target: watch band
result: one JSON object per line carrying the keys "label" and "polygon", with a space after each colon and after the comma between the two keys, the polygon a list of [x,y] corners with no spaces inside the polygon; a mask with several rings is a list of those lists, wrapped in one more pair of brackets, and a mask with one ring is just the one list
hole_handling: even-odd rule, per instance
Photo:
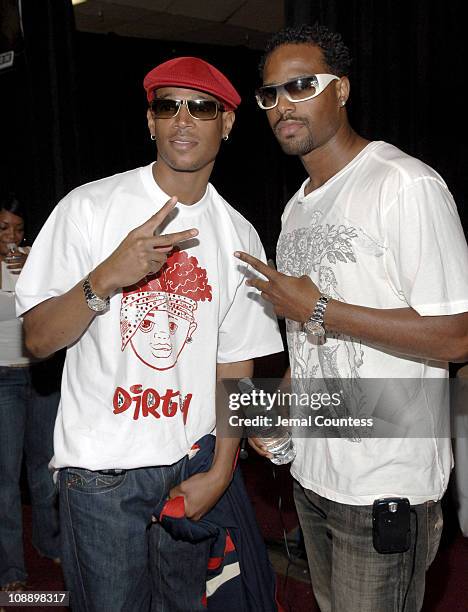
{"label": "watch band", "polygon": [[326,309],[328,303],[331,298],[329,296],[322,294],[319,298],[312,314],[311,319],[320,323],[323,325],[324,317]]}
{"label": "watch band", "polygon": [[101,312],[109,308],[110,302],[110,297],[102,298],[95,294],[92,288],[89,275],[84,280],[82,285],[85,297],[88,307],[92,310],[96,312]]}

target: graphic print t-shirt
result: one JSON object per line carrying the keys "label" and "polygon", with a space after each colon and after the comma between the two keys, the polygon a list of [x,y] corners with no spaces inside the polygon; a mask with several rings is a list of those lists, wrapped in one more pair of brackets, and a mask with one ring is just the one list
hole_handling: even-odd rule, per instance
{"label": "graphic print t-shirt", "polygon": [[[449,315],[468,311],[468,251],[454,201],[443,180],[434,170],[385,142],[372,142],[343,169],[318,189],[305,196],[306,181],[285,208],[277,251],[278,270],[294,276],[309,275],[323,293],[343,302],[378,309],[412,308],[423,316]],[[351,389],[347,396],[356,411],[351,415],[359,418],[361,408],[367,411],[372,383],[359,381],[374,379],[390,386],[391,410],[397,411],[399,419],[411,418],[417,428],[419,413],[432,429],[425,437],[358,438],[346,431],[343,439],[327,437],[323,430],[312,440],[303,430],[296,440],[297,455],[291,471],[302,485],[332,500],[347,504],[367,505],[380,497],[409,497],[412,504],[439,499],[446,489],[452,464],[449,434],[437,438],[439,418],[443,421],[448,412],[443,381],[448,375],[447,365],[404,356],[346,336],[329,333],[323,346],[315,343],[293,322],[286,322],[292,376],[299,391],[324,379],[334,381],[339,389]]]}
{"label": "graphic print t-shirt", "polygon": [[[245,284],[246,269],[233,256],[234,250],[245,250],[264,260],[264,252],[255,229],[218,194],[210,184],[201,201],[189,206],[179,204],[162,227],[162,234],[195,227],[200,231],[197,237],[175,249],[160,272],[111,295],[109,311],[95,317],[82,337],[68,349],[62,384],[62,396],[54,436],[54,467],[77,466],[90,469],[127,468],[171,464],[183,457],[195,441],[215,428],[215,390],[216,364],[240,361],[283,350],[275,317]],[[17,315],[21,314],[43,301],[68,291],[114,251],[131,229],[140,226],[170,198],[155,183],[150,165],[85,185],[71,192],[55,209],[37,238],[17,286]]]}

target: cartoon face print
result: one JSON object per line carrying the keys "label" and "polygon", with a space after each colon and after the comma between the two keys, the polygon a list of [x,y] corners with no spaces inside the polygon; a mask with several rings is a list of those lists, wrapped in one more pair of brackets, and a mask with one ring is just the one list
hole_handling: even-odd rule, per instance
{"label": "cartoon face print", "polygon": [[148,312],[130,341],[134,351],[141,360],[150,367],[160,370],[168,369],[174,366],[186,343],[192,342],[192,335],[197,326],[196,321],[190,321],[182,317],[170,312],[166,309],[160,310],[156,308]]}
{"label": "cartoon face print", "polygon": [[186,252],[174,251],[158,274],[146,278],[136,285],[125,290],[121,301],[120,324],[123,351],[129,346],[141,362],[147,366],[157,370],[166,370],[175,366],[185,345],[192,342],[192,337],[197,328],[196,313],[199,301],[212,301],[211,287],[208,283],[206,270],[200,267],[196,258],[188,256]]}

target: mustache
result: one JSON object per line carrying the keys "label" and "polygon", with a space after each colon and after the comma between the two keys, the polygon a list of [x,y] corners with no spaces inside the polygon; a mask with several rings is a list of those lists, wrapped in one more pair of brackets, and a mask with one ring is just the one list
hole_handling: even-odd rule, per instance
{"label": "mustache", "polygon": [[172,131],[171,132],[169,138],[186,137],[184,136],[188,137],[191,135],[192,131],[191,132],[189,128],[178,128]]}

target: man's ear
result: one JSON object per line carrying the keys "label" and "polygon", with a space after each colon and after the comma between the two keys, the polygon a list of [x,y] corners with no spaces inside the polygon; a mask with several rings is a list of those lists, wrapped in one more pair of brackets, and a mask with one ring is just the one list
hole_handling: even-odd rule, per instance
{"label": "man's ear", "polygon": [[342,76],[337,84],[338,85],[337,90],[339,102],[339,106],[344,106],[349,98],[350,90],[350,83],[348,77]]}
{"label": "man's ear", "polygon": [[155,137],[155,123],[153,115],[151,111],[152,110],[148,108],[147,113],[147,122],[149,131],[151,136]]}
{"label": "man's ear", "polygon": [[232,129],[233,125],[235,121],[235,113],[232,111],[225,111],[224,113],[223,111],[222,124],[222,134],[223,138],[229,135]]}

